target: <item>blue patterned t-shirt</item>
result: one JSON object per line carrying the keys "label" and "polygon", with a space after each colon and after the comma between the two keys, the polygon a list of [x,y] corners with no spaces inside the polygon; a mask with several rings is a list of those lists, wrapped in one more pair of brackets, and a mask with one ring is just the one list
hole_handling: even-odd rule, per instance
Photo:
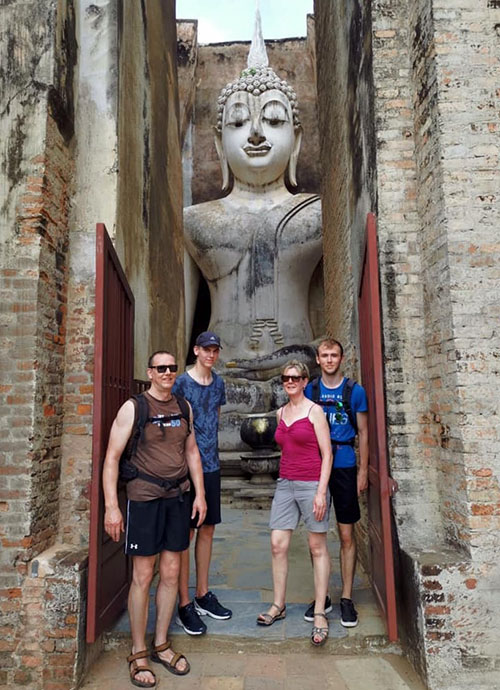
{"label": "blue patterned t-shirt", "polygon": [[[354,438],[356,433],[344,409],[341,413],[330,406],[322,406],[328,419],[331,432],[331,438],[333,446],[338,441],[344,442]],[[339,445],[334,454],[334,467],[353,467],[356,463],[356,456],[353,447],[346,445]],[[346,381],[344,377],[341,383],[337,388],[327,388],[321,379],[320,380],[318,404],[330,400],[342,402],[343,391]],[[352,389],[351,408],[354,414],[358,412],[366,412],[368,408],[366,393],[362,386],[356,383]],[[313,396],[313,389],[312,382],[309,382],[304,390],[305,394],[310,400]]]}
{"label": "blue patterned t-shirt", "polygon": [[193,423],[196,440],[200,453],[204,473],[216,472],[220,467],[218,451],[218,434],[219,408],[226,403],[225,386],[222,378],[212,371],[212,382],[208,385],[199,384],[186,372],[178,377],[171,392],[187,399],[191,405],[193,412]]}

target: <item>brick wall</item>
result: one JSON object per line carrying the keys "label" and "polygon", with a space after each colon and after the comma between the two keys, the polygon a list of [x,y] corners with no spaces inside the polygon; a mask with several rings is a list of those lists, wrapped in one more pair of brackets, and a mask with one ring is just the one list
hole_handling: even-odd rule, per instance
{"label": "brick wall", "polygon": [[[102,640],[89,647],[85,641],[93,389],[95,274],[95,223],[103,220],[116,235],[117,198],[117,50],[119,18],[130,28],[132,15],[117,14],[116,4],[62,1],[47,7],[41,2],[12,3],[1,10],[0,93],[6,97],[1,107],[0,140],[2,148],[1,185],[5,195],[0,213],[0,329],[2,380],[0,384],[0,614],[0,686],[61,690],[77,686],[87,663],[100,652]],[[149,252],[139,264],[146,285],[149,278],[163,296],[156,305],[152,289],[137,294],[138,310],[153,303],[151,337],[146,343],[182,345],[182,291],[178,291],[177,305],[170,303],[162,282],[181,271],[181,184],[176,92],[174,3],[143,3],[139,35],[145,50],[139,65],[144,91],[148,97],[152,152],[147,150],[140,122],[137,129],[122,132],[124,150],[133,136],[139,136],[141,153],[148,163],[139,187],[127,186],[130,199],[146,205]],[[123,63],[137,59],[133,45],[127,45]],[[135,226],[125,217],[132,238],[129,250],[133,255]],[[165,271],[165,256],[171,257],[171,270]],[[123,95],[123,102],[130,105],[130,94]],[[78,64],[78,80],[73,79]]]}
{"label": "brick wall", "polygon": [[[10,686],[41,687],[43,672],[40,653],[41,638],[36,628],[27,636],[27,628],[43,614],[43,603],[27,584],[31,560],[53,546],[57,538],[59,510],[59,483],[61,468],[61,437],[64,409],[64,370],[68,276],[67,271],[68,223],[73,167],[69,144],[72,134],[72,109],[68,94],[71,90],[73,61],[70,47],[74,26],[72,9],[62,2],[59,17],[52,6],[48,11],[36,2],[2,9],[3,82],[2,155],[2,190],[6,192],[0,214],[1,270],[0,278],[2,335],[0,405],[1,472],[2,477],[0,543],[1,683]],[[54,58],[55,44],[64,39],[68,49],[58,62]]]}
{"label": "brick wall", "polygon": [[61,438],[64,410],[64,367],[66,324],[67,284],[66,256],[68,233],[68,207],[71,188],[72,164],[63,138],[52,117],[47,115],[44,151],[33,161],[38,174],[29,177],[18,207],[16,247],[9,253],[12,263],[23,267],[3,269],[2,288],[8,291],[9,298],[1,304],[8,313],[6,345],[3,354],[2,404],[6,407],[1,419],[3,462],[0,470],[6,481],[2,490],[1,553],[0,579],[2,583],[0,602],[3,616],[2,637],[4,646],[2,670],[6,684],[38,686],[42,671],[39,655],[34,654],[33,644],[40,651],[40,637],[36,628],[32,634],[33,641],[26,637],[26,627],[43,615],[43,605],[25,579],[31,561],[54,544],[58,534],[59,502],[59,485],[61,466]]}
{"label": "brick wall", "polygon": [[[400,488],[393,502],[400,552],[398,585],[401,635],[407,651],[431,688],[494,687],[498,684],[498,614],[500,607],[498,580],[498,427],[496,420],[499,341],[495,321],[498,316],[498,246],[494,228],[498,226],[498,124],[493,113],[498,113],[498,6],[491,2],[379,0],[371,5],[371,23],[366,3],[340,7],[319,0],[316,4],[319,103],[323,151],[334,152],[323,156],[323,203],[325,222],[325,263],[327,312],[331,331],[356,344],[358,327],[355,306],[362,211],[377,210],[388,434],[391,471]],[[360,100],[364,77],[362,66],[372,52],[372,132],[366,106]],[[367,138],[376,141],[375,159],[362,147]],[[361,57],[350,60],[356,35]],[[342,290],[336,287],[342,270]]]}

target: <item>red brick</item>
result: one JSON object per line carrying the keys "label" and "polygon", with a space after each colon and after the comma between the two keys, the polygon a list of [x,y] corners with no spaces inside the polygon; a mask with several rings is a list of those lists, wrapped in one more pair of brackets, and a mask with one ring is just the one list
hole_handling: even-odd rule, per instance
{"label": "red brick", "polygon": [[26,667],[31,668],[35,668],[41,665],[43,660],[41,656],[33,655],[21,655],[21,663]]}
{"label": "red brick", "polygon": [[17,670],[14,675],[14,680],[18,686],[28,685],[28,683],[31,683],[33,679],[32,674],[24,670]]}
{"label": "red brick", "polygon": [[494,512],[494,506],[486,504],[472,504],[471,507],[471,511],[473,515],[492,515]]}
{"label": "red brick", "polygon": [[425,615],[428,616],[445,615],[450,613],[451,609],[447,606],[435,606],[429,605],[425,607]]}
{"label": "red brick", "polygon": [[424,580],[423,583],[424,588],[430,590],[441,590],[442,586],[438,581],[434,580]]}
{"label": "red brick", "polygon": [[91,413],[92,411],[92,406],[88,404],[80,404],[78,405],[77,406],[77,414],[80,415],[87,415]]}
{"label": "red brick", "polygon": [[48,404],[44,406],[43,411],[44,416],[47,417],[54,416],[56,412],[56,411],[53,405]]}
{"label": "red brick", "polygon": [[68,426],[64,429],[68,434],[83,435],[89,433],[89,429],[87,427],[83,426]]}

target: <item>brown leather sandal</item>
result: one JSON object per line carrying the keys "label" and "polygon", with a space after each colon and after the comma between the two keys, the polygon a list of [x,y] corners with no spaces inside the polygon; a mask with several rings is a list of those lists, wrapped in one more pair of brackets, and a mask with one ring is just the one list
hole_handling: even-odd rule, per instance
{"label": "brown leather sandal", "polygon": [[[173,652],[173,657],[169,662],[159,656],[159,653],[171,648],[171,641],[167,641],[159,646],[153,646],[150,657],[153,662],[162,664],[168,671],[175,675],[183,676],[189,673],[190,669],[190,665],[186,658],[183,654],[177,652]],[[184,659],[186,663],[186,668],[181,670],[176,667],[180,659]]]}
{"label": "brown leather sandal", "polygon": [[[313,626],[311,634],[311,641],[314,646],[321,646],[325,643],[328,638],[329,633],[329,629],[328,625],[325,627],[321,627]],[[314,613],[314,616],[320,616],[324,618],[328,622],[327,615],[323,612],[318,613]],[[315,640],[315,637],[319,637],[319,640]]]}
{"label": "brown leather sandal", "polygon": [[256,621],[258,625],[267,626],[272,625],[275,621],[284,619],[286,616],[286,604],[281,609],[277,604],[273,603],[270,608],[274,607],[277,609],[278,613],[274,615],[267,613],[262,613],[258,616]]}
{"label": "brown leather sandal", "polygon": [[[133,685],[143,688],[154,688],[156,685],[156,676],[150,668],[146,666],[139,666],[136,660],[139,659],[148,658],[149,655],[147,650],[143,650],[134,654],[130,654],[127,658],[127,660],[129,667],[130,680]],[[149,672],[153,677],[153,682],[140,681],[136,680],[136,676],[143,672]]]}

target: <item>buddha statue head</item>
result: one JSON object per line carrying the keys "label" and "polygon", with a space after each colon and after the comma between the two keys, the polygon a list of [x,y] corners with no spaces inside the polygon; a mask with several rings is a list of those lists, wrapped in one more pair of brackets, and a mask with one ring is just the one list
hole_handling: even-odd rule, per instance
{"label": "buddha statue head", "polygon": [[254,35],[250,49],[246,69],[241,72],[240,76],[221,90],[218,100],[218,116],[215,128],[215,142],[222,169],[222,190],[229,189],[229,170],[237,181],[253,187],[264,187],[282,178],[287,170],[290,184],[296,186],[296,167],[302,134],[296,95],[292,87],[269,67],[260,24],[260,14],[257,10]]}

